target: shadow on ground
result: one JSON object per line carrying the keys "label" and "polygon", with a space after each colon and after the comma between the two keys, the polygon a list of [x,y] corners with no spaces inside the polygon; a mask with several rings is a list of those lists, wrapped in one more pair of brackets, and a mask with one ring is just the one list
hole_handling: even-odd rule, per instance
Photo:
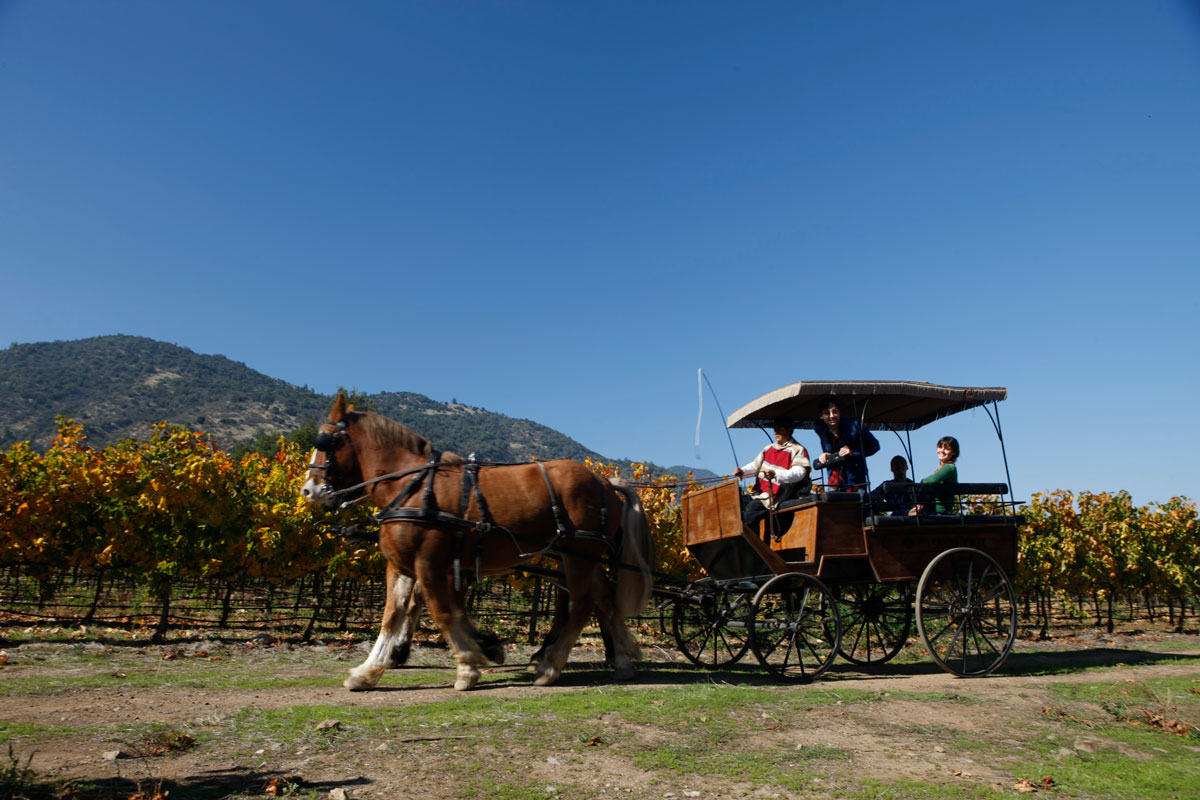
{"label": "shadow on ground", "polygon": [[259,797],[273,793],[267,787],[274,783],[279,787],[277,796],[298,792],[324,796],[334,789],[343,787],[350,795],[350,789],[372,783],[369,779],[359,777],[341,781],[310,782],[292,775],[234,767],[223,769],[205,770],[187,778],[174,781],[137,780],[123,777],[91,781],[84,780],[63,784],[39,784],[33,795],[40,798],[69,798],[73,800],[104,800],[136,797],[148,800],[216,800],[220,798]]}

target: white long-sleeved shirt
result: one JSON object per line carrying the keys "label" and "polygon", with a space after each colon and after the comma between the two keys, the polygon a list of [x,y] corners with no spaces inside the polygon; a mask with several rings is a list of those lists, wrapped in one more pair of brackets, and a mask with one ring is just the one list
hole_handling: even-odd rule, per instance
{"label": "white long-sleeved shirt", "polygon": [[[774,478],[769,482],[778,485],[800,482],[809,476],[811,468],[806,449],[794,441],[790,441],[781,446],[771,443],[751,462],[741,468],[742,475],[767,480],[761,473],[765,469],[774,469]],[[791,455],[791,467],[786,469],[765,461],[765,452],[772,449],[788,451]],[[769,500],[770,494],[766,492],[756,492],[754,496],[761,500]]]}

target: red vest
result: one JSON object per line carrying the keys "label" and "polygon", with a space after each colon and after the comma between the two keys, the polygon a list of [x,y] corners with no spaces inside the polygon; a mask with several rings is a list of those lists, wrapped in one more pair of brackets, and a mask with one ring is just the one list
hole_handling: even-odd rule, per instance
{"label": "red vest", "polygon": [[[778,449],[773,446],[769,446],[763,452],[763,468],[765,469],[767,464],[782,469],[790,469],[792,464],[792,453],[784,449]],[[773,497],[779,493],[780,485],[759,477],[757,484],[760,492],[767,492]]]}

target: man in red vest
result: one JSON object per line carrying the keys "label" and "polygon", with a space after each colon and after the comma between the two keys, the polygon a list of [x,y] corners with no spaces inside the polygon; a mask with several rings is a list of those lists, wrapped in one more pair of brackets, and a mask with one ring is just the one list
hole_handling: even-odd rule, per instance
{"label": "man in red vest", "polygon": [[744,523],[753,527],[782,501],[801,494],[811,483],[809,476],[811,469],[807,451],[792,438],[794,427],[789,419],[776,419],[773,428],[775,442],[769,445],[750,463],[733,471],[736,478],[751,477],[756,478],[752,496],[743,495],[742,514]]}

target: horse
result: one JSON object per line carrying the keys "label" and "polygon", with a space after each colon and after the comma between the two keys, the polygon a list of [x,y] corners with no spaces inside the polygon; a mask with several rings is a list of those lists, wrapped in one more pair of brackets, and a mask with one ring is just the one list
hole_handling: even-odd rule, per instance
{"label": "horse", "polygon": [[[565,460],[499,465],[477,463],[448,452],[437,452],[427,439],[382,415],[354,410],[340,393],[319,436],[301,494],[311,502],[329,506],[365,495],[379,510],[380,548],[388,560],[388,598],[380,634],[370,656],[346,681],[347,688],[370,688],[395,659],[406,619],[410,631],[420,607],[413,604],[416,589],[405,581],[418,581],[430,614],[457,661],[456,691],[473,689],[487,660],[502,664],[504,650],[496,638],[478,632],[465,613],[463,572],[479,577],[500,574],[545,553],[560,561],[567,596],[536,665],[535,685],[550,685],[558,678],[587,620],[595,613],[611,645],[610,657],[617,679],[630,679],[641,652],[623,620],[640,612],[651,595],[653,546],[649,525],[634,488],[596,475],[577,461]],[[609,580],[604,564],[612,565],[616,580]]]}

